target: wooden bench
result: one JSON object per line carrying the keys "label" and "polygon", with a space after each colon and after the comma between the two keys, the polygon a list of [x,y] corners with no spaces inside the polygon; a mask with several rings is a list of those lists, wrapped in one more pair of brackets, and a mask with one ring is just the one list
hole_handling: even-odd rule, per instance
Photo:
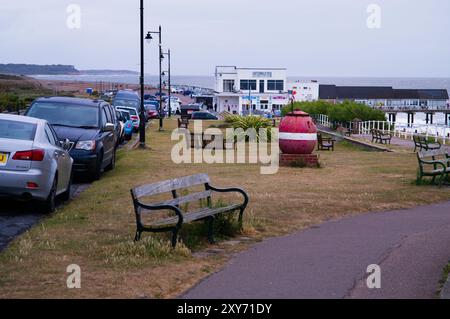
{"label": "wooden bench", "polygon": [[392,136],[392,134],[390,133],[386,133],[381,130],[376,129],[372,129],[371,131],[372,137],[372,143],[374,142],[382,144],[384,143],[387,144],[391,144]]}
{"label": "wooden bench", "polygon": [[447,151],[441,150],[430,150],[432,151],[418,152],[417,154],[419,165],[419,180],[421,181],[424,176],[432,177],[432,183],[436,183],[435,182],[436,177],[440,176],[439,183],[440,188],[445,180],[449,176],[450,172],[450,157]]}
{"label": "wooden bench", "polygon": [[334,151],[334,145],[335,141],[333,138],[329,137],[323,137],[321,133],[318,133],[317,136],[318,143],[317,145],[317,149],[318,151],[323,150],[327,150],[327,151],[331,150]]}
{"label": "wooden bench", "polygon": [[[239,188],[217,188],[210,185],[210,180],[208,174],[199,174],[145,185],[132,189],[131,194],[134,206],[137,228],[136,230],[135,241],[139,241],[141,237],[142,232],[172,232],[172,246],[175,247],[177,242],[179,232],[183,224],[203,220],[208,222],[208,238],[211,243],[214,243],[213,228],[215,217],[220,214],[231,213],[235,211],[239,211],[239,224],[242,229],[243,214],[249,200],[246,192]],[[243,196],[243,202],[222,207],[213,208],[212,195],[214,192],[221,193],[237,193]],[[162,218],[148,224],[144,224],[142,220],[142,215],[156,212],[168,209],[174,216]],[[141,201],[143,197],[159,195],[159,194],[170,193],[172,199],[160,202],[152,203],[145,203]],[[183,211],[180,205],[203,200],[206,200],[206,207],[193,211]],[[204,186],[204,191],[194,193],[184,196],[179,196],[178,191],[200,185]]]}
{"label": "wooden bench", "polygon": [[188,129],[189,125],[189,118],[185,117],[181,117],[183,118],[178,118],[178,128],[181,128]]}
{"label": "wooden bench", "polygon": [[418,148],[420,152],[424,150],[427,151],[433,150],[437,150],[441,149],[442,145],[440,142],[433,143],[429,143],[426,137],[421,135],[417,135],[417,134],[413,136],[414,146],[415,144],[414,152],[416,152]]}
{"label": "wooden bench", "polygon": [[[233,140],[232,145],[227,140],[223,135],[207,134],[203,132],[200,137],[200,134],[195,134],[194,132],[190,132],[190,148],[197,149],[205,149],[209,144],[214,143],[215,143],[215,139],[221,137],[223,140],[223,145],[221,145],[223,150],[232,149],[236,149],[237,145],[237,140],[235,139]],[[219,147],[216,149],[220,149]]]}

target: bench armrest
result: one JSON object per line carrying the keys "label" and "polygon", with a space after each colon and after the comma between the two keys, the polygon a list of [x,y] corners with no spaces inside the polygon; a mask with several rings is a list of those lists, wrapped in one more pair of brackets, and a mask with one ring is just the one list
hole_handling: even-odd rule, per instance
{"label": "bench armrest", "polygon": [[430,165],[437,165],[435,164],[441,165],[444,170],[448,169],[447,168],[446,164],[444,162],[436,160],[434,161],[430,161],[420,160],[420,163]]}
{"label": "bench armrest", "polygon": [[171,205],[150,205],[141,203],[138,199],[135,198],[133,193],[131,190],[132,194],[133,202],[135,208],[135,212],[138,219],[139,217],[139,223],[140,221],[141,223],[140,218],[141,213],[138,211],[138,207],[139,207],[145,210],[153,211],[164,210],[168,210],[172,211],[177,215],[178,219],[177,227],[179,228],[182,226],[184,217],[182,212],[178,207]]}
{"label": "bench armrest", "polygon": [[244,200],[243,207],[246,207],[249,201],[249,199],[248,195],[243,189],[237,188],[219,188],[212,186],[209,183],[208,185],[207,183],[206,188],[215,192],[224,193],[228,193],[235,192],[239,193],[243,196]]}

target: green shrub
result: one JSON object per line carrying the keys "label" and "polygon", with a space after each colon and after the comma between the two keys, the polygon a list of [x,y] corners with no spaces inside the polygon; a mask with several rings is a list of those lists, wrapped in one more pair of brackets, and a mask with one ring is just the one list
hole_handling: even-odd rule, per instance
{"label": "green shrub", "polygon": [[[298,102],[294,103],[294,110],[301,110],[307,113],[315,115],[320,114],[328,115],[330,121],[343,122],[349,122],[355,119],[360,119],[363,121],[385,121],[386,119],[384,112],[372,108],[364,104],[349,101],[345,101],[342,103],[334,104],[324,101],[316,101],[312,102]],[[282,114],[283,116],[292,111],[292,105],[287,105],[282,110]]]}
{"label": "green shrub", "polygon": [[256,137],[259,142],[260,136],[260,129],[267,129],[267,140],[269,141],[271,140],[271,136],[272,120],[259,116],[246,116],[234,115],[230,115],[225,117],[225,122],[229,124],[232,128],[237,129],[241,128],[244,132],[252,128],[256,130]]}

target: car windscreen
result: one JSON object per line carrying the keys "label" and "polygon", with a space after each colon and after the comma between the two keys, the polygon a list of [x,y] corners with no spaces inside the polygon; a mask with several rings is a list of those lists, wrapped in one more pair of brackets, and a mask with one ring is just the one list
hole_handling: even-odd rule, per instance
{"label": "car windscreen", "polygon": [[127,121],[130,120],[130,113],[128,112],[122,111],[119,113],[121,113],[123,118]]}
{"label": "car windscreen", "polygon": [[115,99],[113,103],[113,105],[117,107],[118,106],[123,106],[127,107],[140,108],[140,105],[138,100],[122,99]]}
{"label": "car windscreen", "polygon": [[74,104],[62,103],[36,102],[31,107],[26,115],[28,116],[47,120],[52,125],[57,125],[73,127],[87,127],[98,128],[99,114],[97,107],[87,106]]}
{"label": "car windscreen", "polygon": [[23,140],[33,141],[35,137],[36,130],[37,124],[19,122],[19,121],[4,120],[0,119],[0,138],[12,139]]}
{"label": "car windscreen", "polygon": [[145,107],[149,110],[155,110],[157,109],[156,105],[152,104],[145,104]]}
{"label": "car windscreen", "polygon": [[135,109],[127,108],[127,109],[119,107],[117,109],[121,110],[125,110],[126,111],[131,115],[137,115],[137,110]]}

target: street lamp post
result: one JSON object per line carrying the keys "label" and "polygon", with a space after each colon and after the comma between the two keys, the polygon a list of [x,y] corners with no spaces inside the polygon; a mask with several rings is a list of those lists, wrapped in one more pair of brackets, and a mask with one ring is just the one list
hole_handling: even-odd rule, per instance
{"label": "street lamp post", "polygon": [[140,49],[141,53],[140,74],[140,81],[141,97],[140,104],[141,102],[140,108],[141,106],[140,113],[140,147],[145,148],[145,124],[144,101],[144,0],[140,0]]}
{"label": "street lamp post", "polygon": [[168,103],[168,116],[171,117],[171,52],[169,48],[168,52],[164,53],[161,54],[169,56],[168,57],[168,98],[169,96]]}
{"label": "street lamp post", "polygon": [[162,97],[162,60],[164,57],[162,53],[162,30],[160,25],[159,27],[159,31],[150,31],[147,33],[147,37],[151,40],[152,38],[151,34],[158,34],[159,36],[159,130],[162,131],[163,129],[163,118]]}

